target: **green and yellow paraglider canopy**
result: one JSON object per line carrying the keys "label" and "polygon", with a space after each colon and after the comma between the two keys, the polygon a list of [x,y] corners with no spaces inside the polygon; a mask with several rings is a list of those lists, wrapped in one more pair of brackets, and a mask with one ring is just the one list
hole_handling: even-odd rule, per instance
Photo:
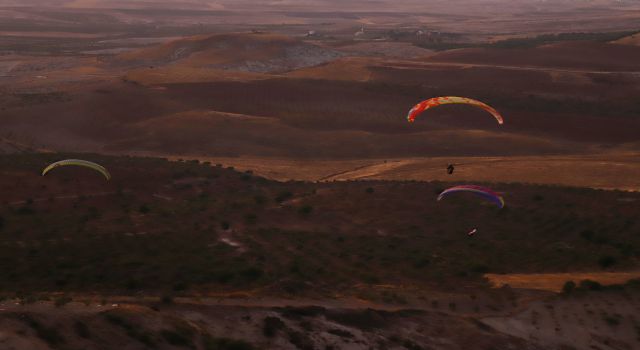
{"label": "green and yellow paraglider canopy", "polygon": [[111,176],[107,169],[100,165],[96,163],[84,160],[74,159],[67,159],[65,160],[57,161],[47,166],[42,172],[42,176],[44,176],[50,171],[55,168],[63,166],[80,166],[89,168],[95,170],[99,172],[108,180],[110,180]]}

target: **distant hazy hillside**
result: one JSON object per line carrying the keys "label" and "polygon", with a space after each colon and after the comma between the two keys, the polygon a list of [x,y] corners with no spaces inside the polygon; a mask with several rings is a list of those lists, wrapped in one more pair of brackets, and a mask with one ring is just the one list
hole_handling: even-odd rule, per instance
{"label": "distant hazy hillside", "polygon": [[196,66],[250,72],[265,72],[286,71],[325,63],[341,56],[340,53],[284,36],[267,34],[223,34],[217,35],[191,37],[119,55],[117,62],[146,62],[150,64],[185,63],[189,66]]}

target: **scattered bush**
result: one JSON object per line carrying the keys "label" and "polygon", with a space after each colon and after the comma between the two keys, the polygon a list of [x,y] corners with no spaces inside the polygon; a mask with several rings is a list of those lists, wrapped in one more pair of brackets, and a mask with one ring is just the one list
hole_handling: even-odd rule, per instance
{"label": "scattered bush", "polygon": [[150,212],[150,208],[145,204],[144,204],[139,207],[139,212],[142,214],[146,214]]}
{"label": "scattered bush", "polygon": [[261,195],[256,195],[254,198],[256,204],[259,205],[263,205],[267,202],[267,198]]}
{"label": "scattered bush", "polygon": [[214,338],[209,335],[205,336],[203,341],[205,350],[255,350],[254,346],[242,340],[231,339],[227,338]]}
{"label": "scattered bush", "polygon": [[388,314],[387,312],[370,309],[365,310],[357,310],[326,312],[326,318],[330,320],[346,326],[353,327],[366,331],[383,328],[387,325],[386,317]]}
{"label": "scattered bush", "polygon": [[614,257],[607,255],[606,256],[602,256],[598,261],[598,264],[604,269],[610,267],[615,264],[617,263],[617,259]]}
{"label": "scattered bush", "polygon": [[287,333],[290,343],[297,347],[297,349],[306,350],[314,350],[314,344],[311,338],[305,334],[301,332],[291,330]]}
{"label": "scattered bush", "polygon": [[292,197],[293,197],[293,193],[289,191],[282,191],[276,196],[275,200],[277,203],[281,203]]}
{"label": "scattered bush", "polygon": [[307,216],[311,214],[313,210],[313,207],[310,205],[304,205],[306,206],[302,206],[299,210],[299,213],[304,216]]}
{"label": "scattered bush", "polygon": [[264,336],[271,338],[275,336],[278,332],[286,327],[285,323],[278,317],[269,316],[264,318],[263,325],[263,332]]}
{"label": "scattered bush", "polygon": [[176,346],[193,347],[193,335],[192,331],[190,332],[179,329],[174,330],[162,330],[160,333],[163,338],[170,344]]}
{"label": "scattered bush", "polygon": [[595,236],[595,234],[593,231],[589,230],[584,230],[580,232],[580,236],[584,239],[590,242],[592,242]]}
{"label": "scattered bush", "polygon": [[573,281],[568,281],[563,285],[562,292],[565,294],[570,294],[574,291],[576,287],[576,283]]}
{"label": "scattered bush", "polygon": [[249,281],[253,281],[257,280],[261,277],[263,276],[264,272],[263,270],[257,267],[250,267],[246,269],[241,271],[241,273],[240,273],[242,277]]}
{"label": "scattered bush", "polygon": [[35,214],[35,210],[31,207],[27,206],[23,206],[18,209],[17,210],[17,214],[22,215],[31,215]]}
{"label": "scattered bush", "polygon": [[61,344],[65,343],[65,339],[58,331],[56,327],[47,327],[28,315],[23,315],[22,319],[35,331],[38,337],[54,348]]}
{"label": "scattered bush", "polygon": [[81,337],[86,339],[91,338],[91,334],[89,329],[85,323],[81,321],[77,320],[74,324],[74,329],[77,335]]}
{"label": "scattered bush", "polygon": [[579,287],[580,289],[587,290],[597,291],[602,289],[602,285],[600,283],[590,280],[584,280],[580,282]]}
{"label": "scattered bush", "polygon": [[71,298],[67,296],[62,296],[55,299],[54,304],[57,307],[61,307],[67,304],[72,301],[72,298]]}
{"label": "scattered bush", "polygon": [[287,306],[288,307],[278,308],[277,309],[281,314],[284,317],[288,319],[298,320],[304,317],[315,317],[323,314],[326,310],[325,308],[318,306],[295,307]]}
{"label": "scattered bush", "polygon": [[328,329],[328,333],[344,338],[353,338],[354,336],[353,334],[345,330],[339,329],[330,329],[329,331]]}
{"label": "scattered bush", "polygon": [[605,315],[604,314],[603,319],[609,326],[617,326],[620,324],[620,320],[616,317],[611,316],[607,315]]}
{"label": "scattered bush", "polygon": [[257,215],[253,213],[248,213],[250,214],[245,215],[245,222],[248,224],[253,225],[257,223],[258,219]]}
{"label": "scattered bush", "polygon": [[413,267],[417,269],[420,269],[425,267],[429,265],[430,263],[430,259],[426,257],[425,257],[417,259],[413,263]]}
{"label": "scattered bush", "polygon": [[143,330],[138,329],[128,321],[119,315],[113,312],[107,312],[102,315],[110,323],[114,325],[118,326],[125,330],[126,334],[130,337],[137,340],[146,345],[150,347],[155,347],[155,342],[149,333]]}

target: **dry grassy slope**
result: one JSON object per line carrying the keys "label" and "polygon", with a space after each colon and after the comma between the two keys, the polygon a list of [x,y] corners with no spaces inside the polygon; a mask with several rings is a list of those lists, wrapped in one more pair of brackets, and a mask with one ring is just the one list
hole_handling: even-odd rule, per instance
{"label": "dry grassy slope", "polygon": [[[482,286],[483,272],[512,273],[593,271],[604,268],[625,270],[637,268],[640,243],[638,216],[640,197],[632,193],[510,184],[489,184],[495,190],[504,194],[508,207],[500,211],[473,196],[460,195],[439,203],[434,199],[447,183],[390,182],[280,183],[217,167],[142,158],[47,154],[0,156],[3,171],[0,181],[2,229],[1,255],[0,285],[5,292],[19,290],[42,291],[99,291],[115,293],[143,290],[153,293],[168,291],[208,293],[252,290],[254,295],[304,294],[321,297],[344,294],[375,300],[385,297],[374,285],[391,285],[394,292],[413,301],[421,288],[457,290],[467,285]],[[108,167],[114,178],[109,183],[91,171],[72,167],[59,169],[43,179],[38,172],[50,161],[70,157],[94,160]],[[464,234],[476,226],[480,232],[471,239]]]}
{"label": "dry grassy slope", "polygon": [[[408,147],[412,148],[411,153],[442,155],[450,152],[455,144],[457,152],[494,154],[500,152],[494,145],[510,143],[509,153],[528,152],[531,148],[547,154],[561,151],[564,149],[542,138],[502,133],[498,131],[433,131],[385,135],[354,130],[317,130],[296,128],[274,117],[260,117],[240,114],[211,111],[189,111],[146,120],[129,126],[129,131],[137,136],[131,139],[115,140],[105,144],[104,149],[110,152],[139,152],[157,154],[185,154],[205,156],[248,156],[279,157],[286,156],[298,159],[309,157],[321,157],[327,159],[369,158],[373,154],[392,156],[395,151]],[[190,135],[187,140],[183,135]]]}
{"label": "dry grassy slope", "polygon": [[[454,157],[423,159],[404,159],[379,161],[369,166],[355,168],[327,177],[326,180],[345,180],[368,179],[440,181],[454,180],[459,181],[514,182],[549,184],[560,184],[572,186],[640,191],[640,164],[637,153],[621,154],[609,154],[586,156],[510,157],[478,157],[460,158]],[[455,164],[457,168],[453,176],[447,175],[444,170],[445,164]]]}
{"label": "dry grassy slope", "polygon": [[[640,191],[640,164],[637,153],[620,152],[620,154],[610,154],[575,156],[528,156],[492,157],[453,157],[407,158],[333,160],[318,160],[259,157],[211,157],[191,155],[187,157],[233,166],[240,170],[252,170],[258,175],[279,181],[296,180],[310,181],[371,180],[465,181],[510,182],[572,186],[633,191]],[[456,164],[456,170],[453,176],[449,175],[445,171],[447,164]],[[180,158],[174,155],[173,159]]]}

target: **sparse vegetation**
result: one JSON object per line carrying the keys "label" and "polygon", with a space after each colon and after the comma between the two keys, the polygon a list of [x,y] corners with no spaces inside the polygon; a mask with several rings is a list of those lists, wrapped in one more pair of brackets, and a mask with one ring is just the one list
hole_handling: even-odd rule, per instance
{"label": "sparse vegetation", "polygon": [[151,334],[146,331],[145,330],[135,326],[122,316],[112,311],[103,313],[103,315],[108,322],[121,328],[125,331],[128,336],[150,347],[154,347],[156,343]]}
{"label": "sparse vegetation", "polygon": [[602,256],[598,261],[598,264],[604,269],[608,268],[616,264],[617,263],[617,259],[615,257],[608,255],[604,255],[606,256]]}
{"label": "sparse vegetation", "polygon": [[91,333],[88,326],[82,321],[78,320],[74,322],[74,329],[76,333],[79,337],[87,339],[91,338]]}
{"label": "sparse vegetation", "polygon": [[65,343],[65,339],[58,331],[57,327],[49,327],[43,324],[30,315],[24,314],[19,317],[32,328],[36,333],[38,337],[54,348],[56,348],[60,345]]}
{"label": "sparse vegetation", "polygon": [[67,304],[72,301],[72,298],[67,296],[61,296],[57,298],[56,298],[54,302],[55,306],[57,307],[61,307]]}
{"label": "sparse vegetation", "polygon": [[609,326],[618,326],[620,323],[620,319],[617,317],[609,315],[605,315],[604,314],[603,319]]}
{"label": "sparse vegetation", "polygon": [[193,341],[194,331],[188,328],[183,327],[181,328],[176,328],[175,330],[171,330],[165,329],[160,332],[161,336],[170,344],[176,346],[192,348],[194,347]]}
{"label": "sparse vegetation", "polygon": [[299,213],[304,216],[306,216],[310,215],[313,211],[313,206],[309,205],[304,205],[299,209]]}

